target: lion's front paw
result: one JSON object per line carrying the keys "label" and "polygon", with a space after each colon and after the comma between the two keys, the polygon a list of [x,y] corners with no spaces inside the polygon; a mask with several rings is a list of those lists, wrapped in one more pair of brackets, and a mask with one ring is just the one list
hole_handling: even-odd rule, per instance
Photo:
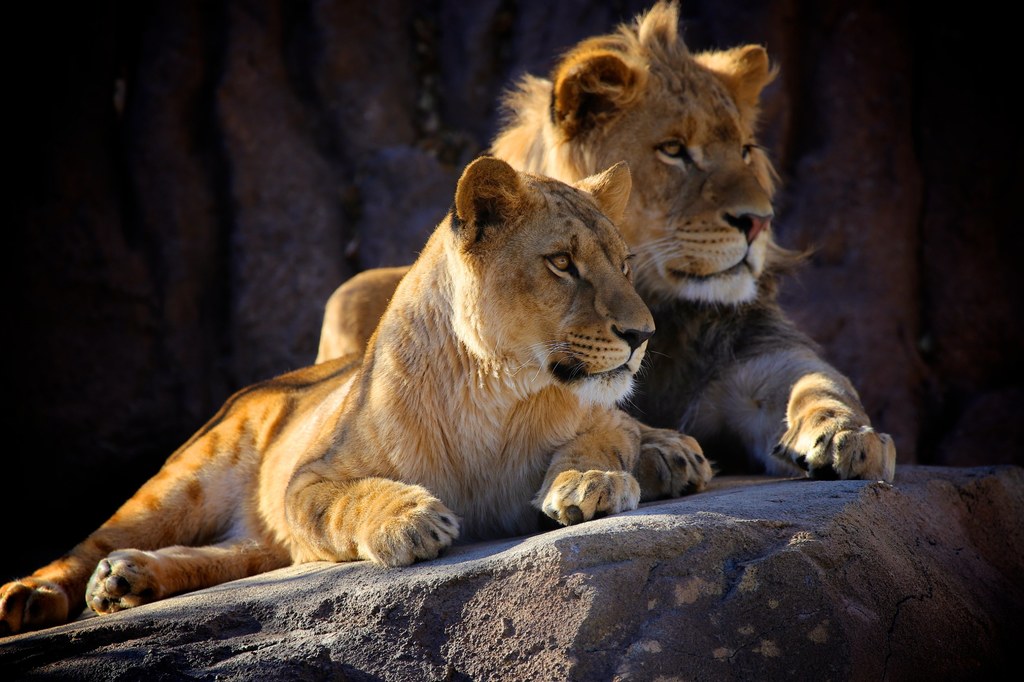
{"label": "lion's front paw", "polygon": [[895,470],[896,453],[893,439],[887,434],[878,432],[868,426],[833,425],[826,423],[814,431],[807,433],[792,430],[786,432],[773,454],[788,459],[807,471],[811,478],[831,478],[893,481]]}
{"label": "lion's front paw", "polygon": [[460,530],[458,517],[439,500],[419,487],[407,486],[408,490],[403,491],[403,505],[399,514],[371,522],[370,527],[360,540],[360,555],[382,565],[391,567],[406,566],[418,560],[434,559],[444,549],[452,544]]}
{"label": "lion's front paw", "polygon": [[98,564],[88,583],[86,594],[86,604],[98,614],[107,614],[138,606],[163,597],[163,591],[154,572],[154,559],[143,551],[128,549],[113,552]]}
{"label": "lion's front paw", "polygon": [[643,431],[639,457],[634,473],[641,488],[641,500],[646,501],[670,497],[677,497],[704,489],[714,474],[711,463],[704,455],[699,443],[693,438],[674,430],[649,428]]}
{"label": "lion's front paw", "polygon": [[67,621],[69,613],[68,597],[60,587],[49,582],[32,578],[26,578],[8,583],[0,587],[0,636],[61,624]]}
{"label": "lion's front paw", "polygon": [[593,519],[597,514],[614,513],[635,509],[639,503],[640,487],[636,479],[629,472],[589,470],[585,472],[571,470],[560,473],[553,481],[541,504],[543,512],[563,525],[570,525]]}

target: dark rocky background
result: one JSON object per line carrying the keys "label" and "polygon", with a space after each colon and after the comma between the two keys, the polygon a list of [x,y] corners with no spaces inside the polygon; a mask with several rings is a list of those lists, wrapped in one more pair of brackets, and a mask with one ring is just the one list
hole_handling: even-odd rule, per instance
{"label": "dark rocky background", "polygon": [[[14,205],[5,273],[9,304],[4,339],[9,444],[3,457],[5,517],[0,577],[13,577],[57,556],[106,518],[236,388],[313,361],[322,305],[335,286],[362,268],[408,262],[448,206],[461,166],[482,150],[500,123],[500,93],[522,73],[547,73],[558,53],[585,36],[605,32],[647,6],[648,2],[384,1],[250,1],[38,3],[9,20],[9,193]],[[691,0],[683,3],[686,40],[695,50],[761,42],[782,69],[766,96],[764,137],[783,179],[777,228],[784,245],[818,247],[812,262],[783,292],[788,310],[854,381],[878,426],[895,435],[902,463],[956,465],[1024,462],[1023,290],[1015,266],[1022,253],[1020,139],[1010,98],[1020,81],[1006,17],[916,8],[917,3],[862,0]]]}

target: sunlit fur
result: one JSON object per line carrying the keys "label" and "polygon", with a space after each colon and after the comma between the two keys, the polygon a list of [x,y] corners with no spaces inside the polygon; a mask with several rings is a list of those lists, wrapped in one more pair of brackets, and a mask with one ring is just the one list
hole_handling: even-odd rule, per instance
{"label": "sunlit fur", "polygon": [[627,275],[628,248],[608,216],[619,218],[629,194],[630,174],[624,163],[571,186],[515,171],[503,161],[483,157],[468,166],[458,184],[453,211],[439,226],[399,285],[363,355],[329,361],[241,390],[99,529],[59,560],[0,588],[0,634],[65,622],[86,606],[108,613],[296,562],[366,559],[390,567],[434,557],[457,538],[486,538],[536,531],[539,511],[566,525],[637,507],[641,492],[632,472],[640,449],[640,426],[614,404],[627,393],[643,358],[646,339],[654,322]]}
{"label": "sunlit fur", "polygon": [[[755,139],[761,92],[776,75],[762,46],[754,45],[692,54],[679,36],[677,5],[663,1],[613,33],[581,41],[562,56],[549,78],[526,76],[506,98],[507,121],[491,146],[492,153],[519,168],[571,182],[619,160],[629,162],[635,186],[619,226],[636,256],[633,262],[637,288],[654,313],[658,331],[649,343],[648,366],[630,409],[646,424],[682,429],[694,436],[724,470],[762,471],[893,480],[896,451],[890,436],[875,432],[849,380],[822,358],[812,342],[792,325],[776,304],[777,278],[798,265],[802,256],[781,248],[774,240],[772,199],[775,177],[768,158]],[[358,347],[353,319],[323,328],[324,335],[347,337]],[[379,288],[378,299],[384,301],[396,282],[369,274]],[[644,442],[660,442],[658,435],[645,431]]]}

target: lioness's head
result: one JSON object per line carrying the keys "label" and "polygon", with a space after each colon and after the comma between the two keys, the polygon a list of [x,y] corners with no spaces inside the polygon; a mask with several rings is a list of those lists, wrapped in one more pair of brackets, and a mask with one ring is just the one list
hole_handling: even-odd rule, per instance
{"label": "lioness's head", "polygon": [[571,181],[621,160],[627,161],[633,174],[633,193],[619,227],[636,254],[637,286],[649,302],[680,299],[737,304],[755,298],[762,273],[788,255],[772,242],[773,169],[754,136],[761,90],[775,77],[764,48],[755,45],[692,55],[678,35],[678,9],[674,3],[660,3],[616,33],[584,40],[561,59],[550,80],[527,78],[507,102],[513,120],[496,140],[491,151],[519,167]]}
{"label": "lioness's head", "polygon": [[654,328],[652,316],[633,287],[629,249],[614,225],[626,206],[631,186],[630,170],[622,163],[570,186],[554,180],[517,171],[502,160],[483,156],[469,165],[458,182],[453,210],[449,219],[454,235],[446,254],[452,274],[452,306],[456,336],[479,357],[491,362],[497,371],[520,376],[531,384],[558,383],[570,388],[586,401],[610,405],[628,394]]}

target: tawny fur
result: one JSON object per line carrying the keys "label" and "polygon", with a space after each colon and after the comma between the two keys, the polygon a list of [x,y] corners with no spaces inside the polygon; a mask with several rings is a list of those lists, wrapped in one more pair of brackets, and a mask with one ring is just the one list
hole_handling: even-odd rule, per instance
{"label": "tawny fur", "polygon": [[[806,472],[815,477],[894,479],[896,452],[891,436],[874,431],[852,385],[783,314],[776,302],[776,279],[799,263],[801,257],[776,245],[771,225],[775,174],[755,135],[761,91],[776,76],[765,50],[757,44],[693,55],[678,35],[678,7],[664,1],[614,33],[582,41],[561,58],[550,79],[527,76],[507,98],[508,121],[493,143],[490,152],[516,167],[571,182],[619,160],[629,162],[635,185],[619,227],[636,254],[636,286],[653,311],[658,328],[638,393],[631,402],[635,416],[651,426],[679,428],[694,436],[724,471]],[[342,318],[339,326],[323,329],[326,335],[353,338],[354,321]],[[378,278],[379,298],[386,298],[395,281]],[[643,462],[643,469],[665,473],[663,461]],[[645,427],[644,442],[660,442],[661,436]],[[335,298],[345,300],[344,284]]]}
{"label": "tawny fur", "polygon": [[576,189],[547,178],[519,173],[502,161],[485,157],[468,166],[458,184],[454,211],[442,222],[396,291],[363,355],[325,362],[240,391],[98,530],[63,557],[26,578],[0,587],[0,627],[11,633],[68,621],[86,605],[103,614],[300,561],[366,559],[392,567],[434,557],[457,538],[487,538],[535,531],[540,511],[564,525],[636,507],[641,493],[632,472],[640,449],[639,425],[614,404],[629,392],[654,322],[627,275],[628,248],[607,215],[619,218],[628,198],[630,175],[624,163],[576,183]]}

